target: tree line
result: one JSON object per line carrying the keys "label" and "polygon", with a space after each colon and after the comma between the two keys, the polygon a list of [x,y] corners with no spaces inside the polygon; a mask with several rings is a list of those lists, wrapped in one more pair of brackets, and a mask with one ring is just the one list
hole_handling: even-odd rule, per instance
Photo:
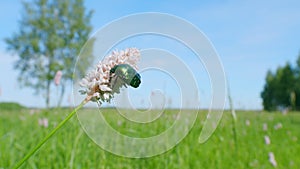
{"label": "tree line", "polygon": [[297,60],[295,66],[291,65],[290,63],[286,63],[283,67],[278,67],[275,72],[269,70],[266,75],[264,88],[261,93],[261,97],[263,101],[264,110],[271,111],[283,109],[296,110],[300,110],[300,54]]}

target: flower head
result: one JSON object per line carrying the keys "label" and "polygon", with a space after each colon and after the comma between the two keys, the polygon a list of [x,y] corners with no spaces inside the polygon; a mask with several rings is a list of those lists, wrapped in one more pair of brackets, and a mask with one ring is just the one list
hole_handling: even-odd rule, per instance
{"label": "flower head", "polygon": [[246,126],[250,126],[251,123],[250,120],[247,119],[245,122]]}
{"label": "flower head", "polygon": [[265,135],[264,137],[265,143],[266,145],[270,145],[271,141],[269,137],[270,136]]}
{"label": "flower head", "polygon": [[54,82],[57,87],[60,83],[60,82],[62,75],[62,71],[58,70],[60,71],[57,71],[55,77],[54,78]]}
{"label": "flower head", "polygon": [[126,64],[130,66],[137,71],[137,63],[140,58],[140,51],[135,48],[129,48],[124,50],[118,51],[113,51],[110,55],[106,56],[103,60],[96,65],[95,69],[90,72],[81,80],[80,85],[84,90],[80,90],[81,94],[87,94],[86,100],[89,100],[101,102],[110,102],[110,101],[115,93],[119,93],[122,86],[127,87],[127,83],[121,79],[113,73],[111,73],[111,69],[118,65],[122,64]]}
{"label": "flower head", "polygon": [[283,127],[281,123],[277,123],[274,127],[275,130],[281,129]]}
{"label": "flower head", "polygon": [[267,131],[268,129],[268,127],[267,123],[264,123],[263,126],[263,131]]}
{"label": "flower head", "polygon": [[38,124],[43,127],[47,128],[48,126],[48,119],[46,118],[42,118],[38,119]]}
{"label": "flower head", "polygon": [[269,161],[275,168],[277,165],[277,161],[276,163],[275,157],[273,152],[269,152]]}

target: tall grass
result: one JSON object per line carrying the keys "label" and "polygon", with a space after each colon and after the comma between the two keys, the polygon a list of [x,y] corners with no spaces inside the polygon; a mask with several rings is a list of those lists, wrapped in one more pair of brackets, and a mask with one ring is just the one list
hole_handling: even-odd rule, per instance
{"label": "tall grass", "polygon": [[[219,126],[216,131],[208,141],[204,144],[198,144],[198,138],[207,112],[200,112],[200,113],[195,125],[186,138],[170,151],[152,158],[139,159],[135,159],[120,157],[105,151],[98,147],[82,130],[76,118],[73,118],[44,145],[21,168],[84,168],[88,169],[115,168],[176,168],[180,169],[185,168],[210,168],[214,169],[233,168],[273,168],[268,159],[268,152],[272,151],[275,155],[278,166],[277,168],[299,168],[300,164],[300,146],[299,142],[300,136],[300,113],[290,113],[285,116],[279,113],[248,112],[237,111],[239,119],[236,123],[239,150],[238,157],[235,152],[235,144],[232,135],[232,120],[230,112],[225,112]],[[66,109],[54,110],[47,113],[43,111],[36,111],[33,115],[28,108],[19,110],[1,110],[0,115],[0,168],[9,168],[13,166],[61,121],[66,117],[70,110]],[[131,123],[121,118],[114,109],[105,109],[104,113],[112,127],[125,134],[135,136],[146,137],[160,132],[170,125],[174,119],[175,110],[167,110],[162,118],[150,127],[146,129],[141,126]],[[49,128],[39,126],[38,119],[47,117],[49,121]],[[264,144],[264,135],[268,135],[273,142],[269,145]],[[268,124],[268,130],[264,132],[263,127],[264,122]],[[283,128],[277,129],[273,128],[280,122]],[[251,122],[248,127],[245,123],[246,119]]]}

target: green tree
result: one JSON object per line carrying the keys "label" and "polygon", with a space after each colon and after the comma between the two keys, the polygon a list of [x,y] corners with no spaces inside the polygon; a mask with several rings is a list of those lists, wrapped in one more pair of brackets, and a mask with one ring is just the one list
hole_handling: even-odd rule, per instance
{"label": "green tree", "polygon": [[265,110],[269,111],[274,110],[276,109],[276,105],[274,97],[275,85],[275,78],[272,72],[268,70],[266,78],[266,83],[264,87],[264,89],[261,94],[261,96],[263,100],[263,106]]}
{"label": "green tree", "polygon": [[18,57],[18,59],[13,67],[19,71],[18,79],[21,86],[30,87],[34,89],[36,94],[43,94],[45,97],[46,106],[49,108],[51,88],[51,84],[55,75],[58,70],[61,70],[63,74],[60,85],[60,103],[64,93],[66,84],[71,82],[73,78],[81,76],[92,60],[92,48],[82,52],[86,52],[90,53],[85,55],[88,58],[83,59],[78,71],[78,75],[73,75],[73,68],[78,54],[81,48],[87,40],[92,28],[90,24],[90,20],[92,15],[92,11],[86,11],[83,5],[83,0],[34,0],[34,2],[23,2],[24,10],[19,24],[20,28],[19,32],[12,35],[12,37],[5,39],[9,50],[15,53]]}
{"label": "green tree", "polygon": [[296,91],[296,78],[294,70],[288,62],[284,67],[279,67],[274,75],[271,71],[268,71],[266,79],[266,83],[262,92],[261,95],[263,102],[264,109],[270,111],[275,110],[279,107],[284,108],[290,108],[295,109],[296,107],[295,103],[294,98]]}
{"label": "green tree", "polygon": [[300,110],[300,52],[298,55],[298,58],[296,62],[295,75],[296,82],[295,83],[295,95],[293,96],[295,96],[294,100],[295,98],[295,106],[297,110]]}

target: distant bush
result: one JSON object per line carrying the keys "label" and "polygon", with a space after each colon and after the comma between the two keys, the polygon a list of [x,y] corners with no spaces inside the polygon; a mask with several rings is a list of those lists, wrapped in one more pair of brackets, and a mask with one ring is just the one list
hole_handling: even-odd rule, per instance
{"label": "distant bush", "polygon": [[19,110],[25,108],[27,108],[23,106],[18,103],[14,102],[0,102],[0,110]]}
{"label": "distant bush", "polygon": [[296,64],[285,63],[287,64],[282,67],[278,67],[275,72],[268,71],[265,79],[266,83],[265,83],[263,91],[261,92],[261,96],[263,103],[264,110],[270,111],[281,110],[279,111],[286,110],[300,110],[300,53],[296,63]]}

